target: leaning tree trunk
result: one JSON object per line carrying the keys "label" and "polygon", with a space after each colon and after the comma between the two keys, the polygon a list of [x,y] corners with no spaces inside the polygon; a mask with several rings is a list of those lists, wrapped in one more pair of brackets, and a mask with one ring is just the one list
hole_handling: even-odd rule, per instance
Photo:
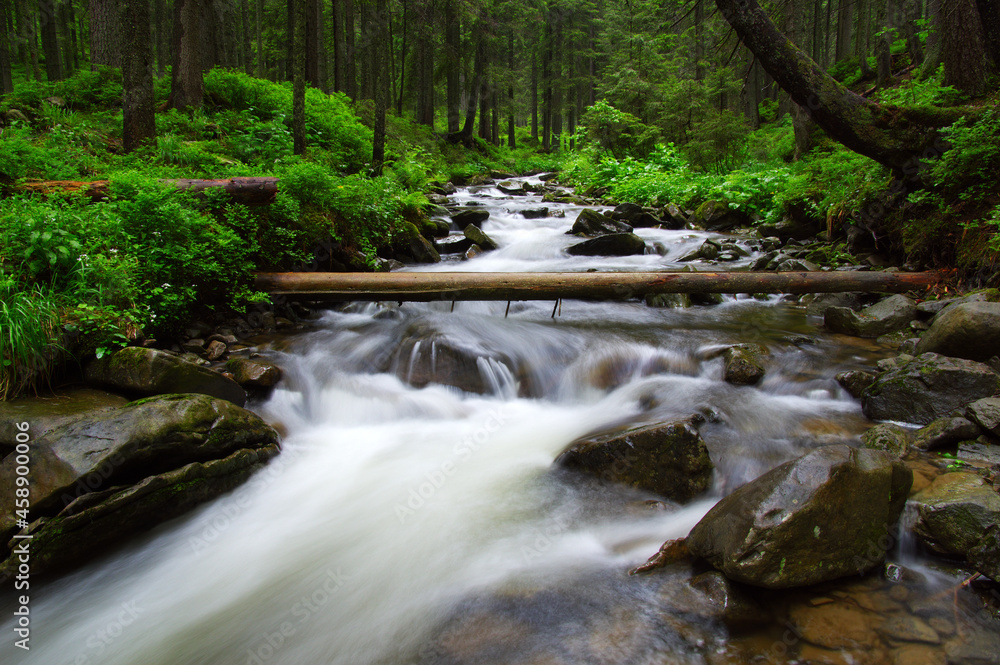
{"label": "leaning tree trunk", "polygon": [[877,104],[850,91],[830,76],[779,31],[755,0],[715,0],[718,8],[743,41],[777,82],[817,123],[832,138],[858,153],[867,156],[899,173],[916,176],[920,169],[921,160],[941,153],[946,147],[938,138],[936,129],[952,123],[962,115],[958,111],[913,109]]}

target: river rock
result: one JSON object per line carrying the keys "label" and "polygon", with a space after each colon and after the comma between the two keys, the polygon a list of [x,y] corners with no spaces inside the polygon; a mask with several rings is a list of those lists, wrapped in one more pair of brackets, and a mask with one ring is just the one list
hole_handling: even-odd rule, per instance
{"label": "river rock", "polygon": [[865,390],[874,383],[876,377],[876,373],[860,370],[849,370],[836,375],[835,379],[853,398],[860,398]]}
{"label": "river rock", "polygon": [[386,365],[380,369],[395,373],[400,379],[413,386],[419,388],[432,384],[448,385],[467,392],[482,394],[490,392],[493,388],[491,380],[497,368],[502,367],[510,368],[513,364],[507,357],[487,349],[462,343],[428,327],[417,324],[409,327],[404,333],[402,341],[386,360]]}
{"label": "river rock", "polygon": [[467,251],[474,243],[468,238],[464,236],[450,236],[447,240],[438,242],[436,246],[440,254],[461,254]]}
{"label": "river rock", "polygon": [[490,237],[482,231],[476,224],[471,224],[465,227],[464,232],[465,237],[469,239],[474,245],[478,245],[483,251],[490,251],[498,249],[499,245]]}
{"label": "river rock", "polygon": [[612,218],[621,221],[626,222],[632,226],[638,228],[647,228],[659,225],[661,220],[654,216],[651,211],[633,203],[623,203],[616,207],[611,214]]}
{"label": "river rock", "polygon": [[474,224],[481,227],[482,223],[486,221],[491,216],[487,210],[473,208],[459,211],[451,216],[452,221],[458,228],[463,229],[470,224]]}
{"label": "river rock", "polygon": [[549,216],[550,211],[548,207],[541,207],[537,208],[529,208],[520,211],[520,214],[526,219],[537,219],[550,217]]}
{"label": "river rock", "polygon": [[679,207],[674,204],[669,204],[660,211],[661,225],[665,228],[671,230],[679,230],[684,228],[688,222],[688,215],[683,212]]}
{"label": "river rock", "polygon": [[392,257],[405,263],[435,263],[440,262],[440,256],[431,241],[426,238],[413,223],[403,221],[398,224],[398,230],[391,244]]}
{"label": "river rock", "polygon": [[865,392],[862,399],[865,416],[873,420],[890,420],[926,424],[980,398],[992,396],[1000,390],[1000,377],[987,365],[970,360],[948,357],[932,353],[926,353],[901,363],[878,376],[876,380]]}
{"label": "river rock", "polygon": [[509,181],[498,182],[496,186],[500,191],[507,194],[520,196],[527,195],[529,192],[525,189],[525,182]]}
{"label": "river rock", "polygon": [[923,336],[917,346],[917,353],[933,352],[955,357],[981,361],[985,361],[997,354],[1000,347],[1000,303],[986,302],[964,302],[947,307],[934,318],[931,327]]}
{"label": "river rock", "polygon": [[[146,398],[115,409],[86,416],[48,432],[45,437],[32,441],[31,527],[33,572],[73,565],[139,531],[145,530],[241,483],[256,468],[278,453],[276,432],[254,414],[224,400],[198,394],[174,395]],[[0,543],[7,543],[18,529],[12,503],[0,506]],[[9,455],[0,465],[0,490],[12,496],[15,477],[15,458]],[[11,571],[12,558],[0,567],[0,574]],[[0,558],[9,551],[0,547]]]}
{"label": "river rock", "polygon": [[614,234],[603,235],[571,246],[566,250],[570,255],[579,256],[618,256],[641,255],[645,253],[645,243],[641,237],[631,233],[612,233]]}
{"label": "river rock", "polygon": [[839,444],[820,448],[771,470],[720,500],[690,532],[687,541],[692,554],[702,557],[733,580],[767,588],[783,588],[804,586],[849,575],[858,575],[881,563],[886,544],[892,541],[890,529],[900,515],[913,479],[911,470],[887,453]]}
{"label": "river rock", "polygon": [[754,385],[765,377],[765,369],[763,363],[762,356],[767,354],[767,349],[757,344],[739,344],[727,348],[723,354],[724,366],[724,380],[728,383],[738,385]]}
{"label": "river rock", "polygon": [[909,430],[898,425],[887,423],[879,423],[866,431],[861,435],[862,444],[865,448],[886,451],[898,458],[906,454],[910,443],[911,435]]}
{"label": "river rock", "polygon": [[912,299],[900,294],[896,294],[859,312],[843,307],[831,307],[824,312],[824,320],[825,326],[835,332],[868,338],[874,338],[906,328],[917,315],[916,305]]}
{"label": "river rock", "polygon": [[649,294],[645,296],[645,302],[647,306],[652,307],[670,309],[685,309],[692,306],[692,301],[690,295],[686,294]]}
{"label": "river rock", "polygon": [[626,223],[611,218],[591,209],[582,209],[569,232],[573,234],[594,237],[612,234],[627,234],[632,232],[633,227]]}
{"label": "river rock", "polygon": [[90,414],[95,414],[115,409],[126,404],[127,400],[119,395],[91,388],[73,388],[48,395],[23,397],[10,401],[0,401],[0,459],[15,448],[17,441],[17,435],[20,431],[16,425],[25,422],[29,424],[29,434],[31,439],[41,438],[49,431]]}
{"label": "river rock", "polygon": [[734,228],[749,224],[750,218],[746,213],[740,210],[732,209],[725,202],[710,200],[699,206],[695,211],[691,221],[693,226],[707,231],[720,232],[730,231]]}
{"label": "river rock", "polygon": [[917,512],[917,520],[913,528],[914,532],[934,551],[968,558],[973,550],[978,546],[990,527],[1000,523],[1000,495],[977,474],[969,472],[951,472],[940,476],[928,487],[915,494],[910,500]]}
{"label": "river rock", "polygon": [[965,413],[967,418],[975,423],[984,430],[995,436],[1000,437],[1000,398],[984,398],[976,401],[968,405]]}
{"label": "river rock", "polygon": [[685,502],[706,491],[714,468],[704,441],[690,421],[673,421],[575,441],[556,459],[556,465],[599,477],[606,481],[621,483],[640,489],[647,490],[676,501]]}
{"label": "river rock", "polygon": [[979,434],[978,426],[965,418],[946,416],[934,420],[914,433],[912,445],[921,450],[934,450],[966,441],[975,439]]}
{"label": "river rock", "polygon": [[88,383],[132,396],[148,396],[173,393],[198,393],[228,400],[242,407],[246,400],[245,391],[234,381],[216,372],[160,350],[135,347],[128,347],[99,359],[94,359],[85,367],[84,376]]}
{"label": "river rock", "polygon": [[992,524],[984,533],[977,544],[972,547],[967,554],[968,561],[976,570],[996,582],[1000,582],[1000,524]]}
{"label": "river rock", "polygon": [[235,381],[245,388],[250,389],[271,389],[282,379],[282,370],[276,365],[260,358],[233,357],[226,363],[226,369],[233,374]]}

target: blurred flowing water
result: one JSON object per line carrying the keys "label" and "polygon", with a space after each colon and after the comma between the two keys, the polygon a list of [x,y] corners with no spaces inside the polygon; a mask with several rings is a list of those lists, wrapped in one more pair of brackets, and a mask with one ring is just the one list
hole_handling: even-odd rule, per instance
{"label": "blurred flowing water", "polygon": [[[263,351],[287,371],[272,397],[251,407],[284,432],[283,453],[246,485],[33,595],[33,648],[28,654],[0,644],[3,663],[143,665],[346,664],[433,662],[756,662],[780,641],[781,623],[742,637],[687,613],[670,575],[629,578],[625,572],[654,553],[665,540],[683,537],[721,495],[815,446],[856,439],[869,423],[833,378],[841,370],[866,366],[887,352],[872,343],[824,334],[801,307],[772,298],[729,298],[721,305],[680,310],[650,308],[640,303],[564,302],[555,317],[550,303],[455,303],[353,305],[323,314],[314,331],[275,342]],[[556,471],[551,463],[568,444],[587,433],[696,415],[717,469],[710,494],[681,507],[649,495]],[[566,216],[528,221],[519,210],[541,205],[538,196],[511,198],[493,187],[457,194],[456,200],[484,202],[492,214],[483,227],[502,247],[472,261],[434,265],[430,270],[650,270],[679,268],[676,259],[715,234],[637,229],[655,252],[628,258],[575,258],[563,251],[574,239],[565,234],[580,208],[547,203]],[[739,341],[766,345],[767,378],[754,388],[722,382],[722,361],[712,351]],[[416,379],[416,373],[438,372],[454,348],[478,359],[473,374],[481,393]],[[924,575],[920,590],[949,588],[951,577]]]}

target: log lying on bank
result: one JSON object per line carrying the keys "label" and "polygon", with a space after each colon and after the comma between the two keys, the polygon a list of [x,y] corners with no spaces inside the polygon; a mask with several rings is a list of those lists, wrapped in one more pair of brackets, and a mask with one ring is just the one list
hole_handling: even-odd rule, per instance
{"label": "log lying on bank", "polygon": [[779,293],[862,292],[899,292],[924,289],[938,284],[945,276],[937,272],[901,273],[875,272],[797,272],[767,273],[753,272],[689,273],[655,272],[527,273],[397,272],[389,273],[258,273],[255,288],[272,294],[295,295],[317,300],[352,301],[521,300],[583,299],[588,300],[623,300],[661,293]]}
{"label": "log lying on bank", "polygon": [[[273,177],[239,177],[227,179],[210,180],[200,179],[177,179],[161,180],[161,182],[171,184],[180,189],[198,193],[211,189],[223,189],[235,202],[250,206],[268,205],[272,203],[277,193],[279,178]],[[22,183],[9,189],[7,193],[36,193],[44,195],[79,192],[96,202],[106,200],[110,194],[109,181],[47,181]]]}

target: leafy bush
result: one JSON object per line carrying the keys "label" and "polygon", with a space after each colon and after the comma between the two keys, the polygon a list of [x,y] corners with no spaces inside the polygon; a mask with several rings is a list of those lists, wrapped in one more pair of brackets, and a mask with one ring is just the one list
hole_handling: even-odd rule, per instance
{"label": "leafy bush", "polygon": [[602,99],[592,106],[588,107],[582,116],[580,122],[587,138],[609,152],[618,160],[628,156],[643,157],[649,154],[658,138],[658,131],[653,127],[648,126],[631,114],[617,109]]}

